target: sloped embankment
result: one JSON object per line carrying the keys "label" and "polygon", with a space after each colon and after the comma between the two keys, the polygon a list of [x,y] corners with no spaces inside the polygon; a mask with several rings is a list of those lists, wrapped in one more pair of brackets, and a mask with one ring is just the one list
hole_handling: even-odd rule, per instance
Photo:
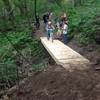
{"label": "sloped embankment", "polygon": [[25,83],[24,85],[20,86],[20,92],[17,91],[17,90],[13,93],[9,95],[10,99],[11,100],[100,100],[100,73],[96,72],[92,71],[94,70],[82,71],[77,71],[69,72],[62,68],[63,67],[57,66],[51,66],[53,67],[49,67],[47,70],[39,72],[34,73],[33,76],[29,77],[29,78]]}

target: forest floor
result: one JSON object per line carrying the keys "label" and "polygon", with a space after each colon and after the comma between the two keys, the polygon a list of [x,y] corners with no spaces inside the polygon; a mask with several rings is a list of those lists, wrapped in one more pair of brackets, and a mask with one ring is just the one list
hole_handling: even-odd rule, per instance
{"label": "forest floor", "polygon": [[100,100],[100,71],[96,71],[92,70],[93,69],[83,71],[75,70],[72,72],[70,72],[64,69],[63,67],[55,65],[56,66],[50,66],[44,71],[40,71],[33,73],[33,75],[27,79],[27,80],[24,84],[20,86],[20,90],[17,90],[17,89],[12,93],[7,96],[10,98],[6,100]]}
{"label": "forest floor", "polygon": [[90,60],[91,64],[91,68],[99,70],[100,68],[100,45],[96,44],[97,43],[93,43],[83,46],[79,46],[77,42],[76,43],[75,39],[72,39],[71,42],[68,43],[68,46],[75,50],[75,51],[79,53],[86,58]]}

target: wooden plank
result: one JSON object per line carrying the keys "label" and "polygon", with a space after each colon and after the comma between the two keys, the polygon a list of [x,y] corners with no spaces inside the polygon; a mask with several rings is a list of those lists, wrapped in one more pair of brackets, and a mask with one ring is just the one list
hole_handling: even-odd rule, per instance
{"label": "wooden plank", "polygon": [[74,64],[72,65],[76,64],[74,65],[82,64],[80,65],[89,64],[90,63],[88,59],[85,58],[81,55],[69,47],[58,40],[55,40],[52,42],[48,40],[47,39],[46,37],[42,37],[40,38],[42,43],[52,57],[55,61],[57,64],[64,65],[64,66],[68,64]]}

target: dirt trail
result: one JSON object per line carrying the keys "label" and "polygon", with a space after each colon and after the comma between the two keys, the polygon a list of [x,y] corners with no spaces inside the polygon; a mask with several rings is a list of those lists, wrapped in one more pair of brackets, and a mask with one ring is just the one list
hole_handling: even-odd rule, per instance
{"label": "dirt trail", "polygon": [[39,72],[34,73],[34,75],[28,78],[28,79],[24,85],[22,86],[21,86],[19,94],[17,90],[13,93],[9,95],[10,100],[100,100],[100,73],[98,72],[92,71],[94,70],[80,71],[76,70],[72,72],[67,71],[61,67],[59,66],[49,66],[49,68],[47,70]]}

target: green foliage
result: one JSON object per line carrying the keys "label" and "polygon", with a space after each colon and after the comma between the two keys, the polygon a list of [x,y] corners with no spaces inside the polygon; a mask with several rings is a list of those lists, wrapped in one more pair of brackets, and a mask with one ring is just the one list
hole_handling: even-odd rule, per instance
{"label": "green foliage", "polygon": [[[15,48],[23,54],[26,58],[27,59],[29,60],[26,55],[28,54],[29,56],[29,49],[31,54],[32,55],[30,55],[33,60],[33,70],[43,69],[45,68],[44,64],[45,58],[48,56],[45,53],[45,51],[42,45],[39,40],[38,40],[34,38],[30,37],[30,32],[31,34],[30,30],[24,30],[26,31],[18,32],[9,32],[7,33],[6,34],[7,36],[13,44]],[[14,85],[17,78],[16,75],[16,65],[17,67],[16,63],[15,65],[16,57],[18,54],[18,53],[13,47],[7,39],[4,34],[3,32],[1,36],[0,34],[0,48],[1,46],[0,51],[0,83],[7,84],[12,81]],[[39,65],[44,65],[42,66]],[[4,85],[3,87],[5,88]],[[8,81],[10,82],[7,82]]]}
{"label": "green foliage", "polygon": [[83,45],[87,45],[87,44],[95,42],[94,41],[94,39],[92,35],[91,34],[81,33],[75,36],[75,37],[78,42],[81,46]]}
{"label": "green foliage", "polygon": [[43,70],[47,68],[48,62],[45,58],[41,63],[37,64],[34,64],[32,67],[34,72],[35,71],[39,71]]}
{"label": "green foliage", "polygon": [[[4,64],[0,64],[0,83],[4,81],[1,80],[10,81],[12,80],[14,81],[15,80],[17,79],[16,74],[16,67],[14,63],[10,64],[12,63],[10,62],[11,63],[7,62]],[[13,79],[14,79],[14,80],[13,80]]]}
{"label": "green foliage", "polygon": [[46,54],[44,53],[46,53],[44,48],[39,40],[35,39],[32,40],[35,42],[31,42],[31,43],[27,45],[29,49],[30,47],[32,51],[32,55],[35,61],[35,63],[38,63],[42,61],[40,60],[43,60],[46,56]]}
{"label": "green foliage", "polygon": [[[39,60],[43,59],[44,56],[45,58],[44,49],[40,41],[34,38],[31,38],[30,35],[30,31],[25,31],[27,32],[23,31],[25,32],[11,32],[7,33],[7,36],[13,44],[16,49],[21,51],[27,48],[28,50],[30,47],[32,54],[33,52],[33,55],[37,61],[39,58]],[[2,60],[1,60],[3,63],[5,58],[10,58],[8,57],[12,58],[11,57],[13,58],[14,57],[10,55],[15,55],[13,53],[15,50],[11,44],[9,42],[5,36],[6,35],[2,35],[0,38],[1,38],[0,42],[0,46],[2,47],[0,50],[0,54],[1,56],[0,57],[2,57]]]}
{"label": "green foliage", "polygon": [[75,31],[73,30],[78,28],[81,21],[80,17],[77,13],[75,9],[71,8],[68,10],[69,17],[68,15],[68,19],[69,23],[68,22],[69,28],[69,33],[73,31]]}
{"label": "green foliage", "polygon": [[16,70],[16,66],[12,61],[12,63],[8,61],[6,63],[2,64],[0,64],[0,91],[11,87],[16,83],[17,77],[16,72],[17,74]]}
{"label": "green foliage", "polygon": [[[93,1],[91,0],[92,1],[87,3],[89,4],[87,6],[86,3],[87,5],[86,1],[85,4],[86,2],[85,6],[75,7],[77,8],[72,8],[68,9],[68,13],[69,25],[68,23],[69,27],[69,32],[68,34],[70,38],[75,36],[77,37],[76,39],[81,45],[84,44],[84,45],[90,43],[90,42],[94,42],[95,37],[95,33],[97,30],[95,26],[97,26],[97,22],[98,22],[97,20],[95,24],[94,21],[96,19],[98,19],[96,17],[100,11],[100,7],[98,6],[96,5],[98,5],[97,1],[94,1],[95,4],[90,3],[92,2]],[[92,5],[90,7],[89,3],[90,4]]]}

